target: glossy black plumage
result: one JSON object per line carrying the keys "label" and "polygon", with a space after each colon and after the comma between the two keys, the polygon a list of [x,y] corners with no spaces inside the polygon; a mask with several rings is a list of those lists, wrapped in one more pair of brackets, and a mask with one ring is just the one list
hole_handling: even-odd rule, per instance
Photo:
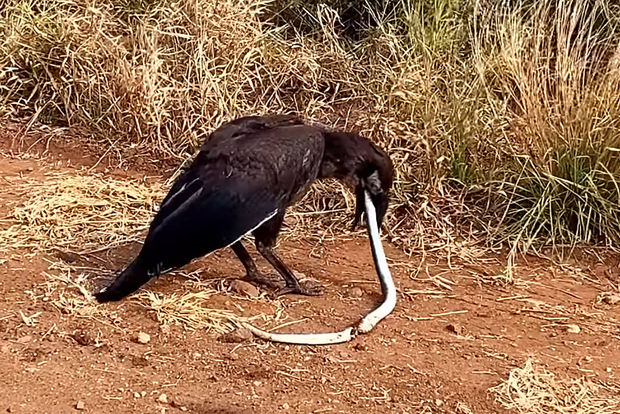
{"label": "glossy black plumage", "polygon": [[96,294],[97,300],[101,302],[120,299],[133,292],[152,277],[182,266],[203,255],[232,244],[270,219],[281,222],[286,207],[295,199],[305,192],[316,178],[323,152],[324,141],[320,132],[308,126],[288,124],[277,128],[248,128],[244,132],[219,140],[207,141],[194,161],[183,175],[179,178],[163,201],[159,211],[152,223],[140,253],[128,268],[104,291]]}
{"label": "glossy black plumage", "polygon": [[194,259],[230,245],[245,267],[249,280],[274,286],[274,282],[259,273],[254,262],[240,240],[246,234],[252,232],[258,251],[278,272],[287,284],[281,293],[290,292],[316,294],[321,290],[316,287],[301,287],[292,271],[278,258],[274,248],[283,220],[286,208],[300,198],[317,178],[335,177],[344,181],[355,188],[357,196],[356,223],[364,206],[363,193],[365,189],[369,191],[376,206],[380,225],[386,210],[388,193],[392,183],[392,164],[387,155],[368,140],[356,134],[328,130],[320,127],[304,125],[298,118],[286,115],[274,115],[262,117],[245,117],[232,121],[215,130],[205,142],[196,158],[173,185],[151,225],[143,247],[137,258],[119,276],[108,289],[95,295],[99,302],[119,300],[135,291],[152,277],[182,266]]}
{"label": "glossy black plumage", "polygon": [[322,131],[325,140],[323,157],[318,178],[338,178],[354,189],[356,194],[356,210],[354,226],[359,223],[364,207],[364,190],[368,190],[370,194],[376,209],[378,225],[380,227],[387,211],[389,191],[393,182],[393,165],[387,153],[378,147],[366,138],[351,132],[332,131],[324,129]]}

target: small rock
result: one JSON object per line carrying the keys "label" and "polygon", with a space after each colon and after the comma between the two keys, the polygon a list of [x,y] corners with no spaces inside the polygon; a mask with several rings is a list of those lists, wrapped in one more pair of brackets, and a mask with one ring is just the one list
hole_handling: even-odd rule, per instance
{"label": "small rock", "polygon": [[570,333],[579,333],[581,330],[579,326],[574,324],[568,324],[570,325],[566,325],[566,331]]}
{"label": "small rock", "polygon": [[360,298],[363,296],[363,292],[361,288],[357,287],[354,287],[350,289],[348,293],[349,298],[355,299]]}
{"label": "small rock", "polygon": [[162,394],[161,393],[157,399],[157,402],[164,403],[162,404],[167,404],[168,402],[167,394],[163,393]]}
{"label": "small rock", "polygon": [[134,392],[134,398],[140,398],[141,396],[139,392]]}
{"label": "small rock", "polygon": [[358,351],[368,351],[369,349],[370,348],[366,345],[359,343],[357,343],[353,345],[353,349],[354,349]]}
{"label": "small rock", "polygon": [[188,411],[187,407],[183,406],[182,406],[178,408],[180,409],[180,410],[184,412]]}
{"label": "small rock", "polygon": [[463,327],[459,325],[454,324],[450,324],[446,326],[446,328],[447,330],[456,334],[457,335],[461,335],[463,332]]}
{"label": "small rock", "polygon": [[68,252],[58,251],[56,254],[57,257],[65,262],[69,263],[73,263],[79,260],[81,256],[77,254],[72,252]]}
{"label": "small rock", "polygon": [[250,340],[253,336],[252,332],[245,328],[237,328],[231,332],[223,334],[219,338],[221,342],[232,343],[241,343]]}
{"label": "small rock", "polygon": [[619,303],[620,303],[620,294],[614,293],[610,293],[612,294],[606,295],[602,298],[604,302],[610,305],[615,305]]}
{"label": "small rock", "polygon": [[87,346],[93,344],[95,342],[89,332],[78,330],[72,334],[73,339],[79,344],[83,346]]}
{"label": "small rock", "polygon": [[31,335],[27,335],[22,337],[21,337],[17,339],[17,342],[20,343],[26,343],[30,342],[33,338]]}
{"label": "small rock", "polygon": [[284,403],[282,406],[283,411],[284,410],[288,410],[290,407],[288,403]]}
{"label": "small rock", "polygon": [[233,280],[230,285],[230,289],[234,292],[252,298],[257,298],[260,294],[259,290],[253,285],[251,283],[240,280]]}
{"label": "small rock", "polygon": [[143,344],[147,344],[149,341],[150,343],[150,335],[146,333],[142,332],[139,332],[137,336],[137,342]]}
{"label": "small rock", "polygon": [[76,405],[76,409],[79,410],[84,410],[85,408],[85,403],[82,401],[78,401]]}

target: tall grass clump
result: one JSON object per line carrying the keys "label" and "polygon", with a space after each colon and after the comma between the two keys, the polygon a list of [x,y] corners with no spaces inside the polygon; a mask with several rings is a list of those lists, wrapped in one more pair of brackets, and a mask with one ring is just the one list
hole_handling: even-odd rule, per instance
{"label": "tall grass clump", "polygon": [[554,1],[550,2],[534,1],[515,9],[506,3],[490,18],[475,26],[476,67],[490,99],[498,101],[495,106],[505,111],[507,142],[497,148],[504,153],[505,164],[495,171],[488,183],[498,204],[495,209],[498,216],[494,231],[499,238],[527,248],[534,245],[551,244],[557,246],[586,242],[602,242],[611,246],[619,246],[620,235],[620,39],[618,6],[613,10],[609,2]]}
{"label": "tall grass clump", "polygon": [[[395,196],[390,217],[390,236],[410,248],[429,247],[429,242],[452,245],[459,231],[469,233],[475,222],[491,244],[508,243],[514,248],[598,242],[617,247],[620,240],[619,182],[620,178],[620,7],[610,0],[408,0],[326,1],[268,0],[5,0],[0,11],[0,110],[5,116],[88,128],[94,136],[119,146],[139,144],[164,156],[186,157],[214,126],[239,115],[291,111],[332,126],[358,131],[388,149],[396,168]],[[337,211],[350,206],[336,197],[337,185],[312,192],[300,209],[318,206]]]}
{"label": "tall grass clump", "polygon": [[266,1],[246,0],[189,0],[173,1],[111,0],[96,2],[77,0],[8,0],[0,12],[0,31],[3,39],[0,51],[0,71],[3,82],[2,110],[40,116],[44,120],[86,125],[97,133],[114,135],[126,143],[140,141],[175,154],[192,146],[215,125],[240,114],[273,111],[294,110],[306,115],[358,98],[359,70],[330,33],[331,16],[328,10],[321,14],[324,35],[318,40],[300,38],[289,41],[280,36],[278,28],[269,27],[260,20]]}

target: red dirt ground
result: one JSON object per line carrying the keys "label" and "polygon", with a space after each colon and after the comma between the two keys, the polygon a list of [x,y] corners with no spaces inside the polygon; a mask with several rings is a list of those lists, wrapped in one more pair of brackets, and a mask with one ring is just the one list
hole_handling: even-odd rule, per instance
{"label": "red dirt ground", "polygon": [[[581,260],[561,266],[533,256],[518,262],[515,283],[507,286],[491,282],[505,268],[502,256],[488,256],[474,265],[453,257],[449,265],[445,258],[429,256],[420,267],[420,257],[409,257],[390,245],[385,247],[400,294],[396,310],[373,331],[339,346],[314,347],[271,344],[257,339],[239,344],[222,342],[215,333],[187,330],[178,325],[163,330],[153,313],[131,300],[103,305],[117,314],[114,326],[91,318],[64,314],[36,295],[49,265],[43,254],[26,259],[23,251],[14,250],[0,254],[0,288],[0,413],[77,413],[76,404],[83,402],[83,411],[95,413],[173,413],[177,412],[230,414],[255,413],[506,413],[488,391],[529,358],[550,371],[575,378],[585,376],[596,380],[618,382],[620,374],[620,305],[603,304],[596,298],[620,282],[618,258],[606,254],[602,260],[584,251]],[[263,297],[256,300],[243,299],[222,288],[213,297],[213,308],[243,309],[243,314],[273,313],[280,305],[292,321],[307,318],[311,320],[288,327],[282,331],[339,330],[354,322],[382,299],[366,237],[323,244],[320,256],[307,254],[313,246],[301,240],[282,243],[278,250],[292,268],[318,279],[328,287],[323,297],[310,298],[290,295],[275,301]],[[25,195],[12,190],[6,178],[49,171],[74,171],[74,167],[94,165],[99,157],[65,143],[52,144],[44,155],[41,141],[32,147],[27,158],[22,151],[10,155],[11,135],[0,135],[0,189],[5,195],[0,211],[3,218]],[[242,276],[242,268],[230,251],[221,251],[192,265],[212,286],[226,286],[227,281]],[[119,269],[138,250],[131,245],[97,257],[110,269]],[[182,292],[186,281],[179,277],[167,276],[150,283],[149,289],[158,292]],[[144,166],[127,171],[109,167],[108,174],[118,177],[141,177],[160,168]],[[455,283],[450,290],[434,285],[430,277],[438,275]],[[149,333],[152,341],[142,345],[134,340],[139,331]],[[41,312],[33,326],[25,324],[19,313],[29,316]],[[565,324],[577,324],[582,330],[578,333],[567,333]],[[362,298],[351,297],[352,287],[362,288]],[[444,292],[438,295],[405,292],[427,290]],[[158,402],[159,394],[166,393],[169,403]]]}

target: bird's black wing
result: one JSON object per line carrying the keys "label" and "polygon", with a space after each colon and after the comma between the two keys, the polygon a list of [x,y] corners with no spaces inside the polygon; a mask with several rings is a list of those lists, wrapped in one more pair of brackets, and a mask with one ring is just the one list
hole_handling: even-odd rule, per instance
{"label": "bird's black wing", "polygon": [[252,180],[227,182],[225,186],[205,185],[201,178],[197,178],[185,185],[164,203],[152,223],[141,252],[139,261],[148,269],[149,273],[156,274],[185,265],[194,259],[221,248],[228,246],[256,228],[277,213],[278,203],[275,197],[260,179]]}

